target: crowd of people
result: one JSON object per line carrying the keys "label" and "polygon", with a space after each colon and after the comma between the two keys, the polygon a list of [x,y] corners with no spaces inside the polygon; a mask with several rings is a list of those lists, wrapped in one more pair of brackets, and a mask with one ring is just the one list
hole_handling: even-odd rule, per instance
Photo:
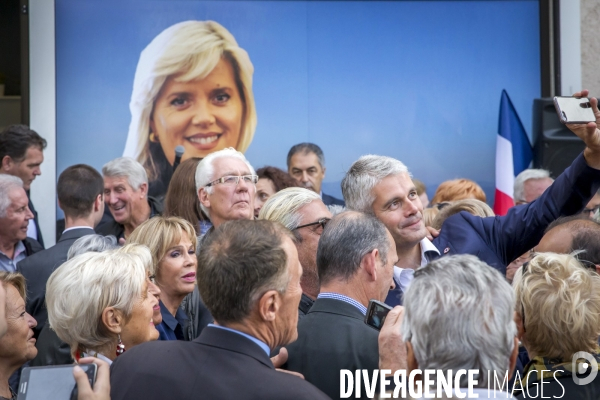
{"label": "crowd of people", "polygon": [[[108,161],[100,172],[85,164],[69,166],[57,180],[58,204],[65,216],[55,245],[45,249],[29,191],[43,161],[46,140],[24,125],[9,126],[0,138],[0,398],[14,398],[22,368],[95,362],[100,366],[97,383],[92,390],[79,367],[74,371],[82,399],[313,399],[342,398],[340,371],[378,371],[416,373],[418,381],[425,381],[423,370],[442,370],[452,376],[460,370],[478,370],[474,393],[483,398],[536,398],[545,378],[544,393],[567,398],[600,398],[600,378],[594,379],[600,359],[600,222],[600,131],[594,123],[569,126],[588,146],[555,181],[543,170],[526,170],[515,179],[515,206],[504,216],[494,216],[479,185],[464,178],[442,183],[429,203],[423,183],[412,179],[407,167],[394,157],[363,155],[350,166],[341,183],[343,201],[321,191],[326,169],[324,152],[314,143],[293,145],[287,156],[287,172],[268,165],[256,171],[241,152],[231,147],[183,160],[173,171],[165,193],[150,197],[147,167],[127,156]],[[368,306],[374,299],[391,307],[380,332],[364,323]],[[395,385],[379,386],[374,396],[369,381],[356,375],[356,397],[388,396]],[[458,374],[452,389],[456,395],[470,384]],[[591,101],[600,124],[596,99]]]}

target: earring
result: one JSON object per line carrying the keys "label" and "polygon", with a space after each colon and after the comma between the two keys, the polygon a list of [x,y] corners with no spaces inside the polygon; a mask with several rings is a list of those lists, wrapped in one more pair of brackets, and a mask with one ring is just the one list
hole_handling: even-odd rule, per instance
{"label": "earring", "polygon": [[150,142],[156,143],[160,142],[159,141],[154,132],[152,132],[149,134],[149,138]]}
{"label": "earring", "polygon": [[118,335],[118,342],[116,350],[116,355],[118,356],[125,352],[125,346],[121,340],[120,335],[119,333]]}

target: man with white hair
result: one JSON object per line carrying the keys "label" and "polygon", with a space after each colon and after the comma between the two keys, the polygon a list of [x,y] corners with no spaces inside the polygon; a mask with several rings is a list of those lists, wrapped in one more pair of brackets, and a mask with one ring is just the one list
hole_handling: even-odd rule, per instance
{"label": "man with white hair", "polygon": [[[594,124],[568,126],[585,141],[587,148],[537,201],[521,207],[513,207],[506,216],[482,218],[463,212],[447,218],[438,237],[431,241],[426,238],[427,232],[422,220],[423,207],[406,166],[399,161],[390,157],[370,155],[363,156],[352,165],[342,181],[342,190],[348,208],[374,215],[384,223],[394,238],[400,262],[394,272],[397,290],[391,293],[385,301],[391,305],[402,304],[402,294],[410,285],[415,270],[441,255],[462,254],[473,254],[504,274],[509,263],[535,246],[539,241],[549,223],[561,216],[579,213],[600,186],[600,132]],[[593,106],[600,124],[600,112],[597,108],[597,100],[593,99]],[[588,95],[584,91],[576,95]]]}
{"label": "man with white hair", "polygon": [[16,267],[18,262],[39,251],[44,249],[36,240],[27,237],[27,233],[29,222],[34,216],[28,206],[29,200],[23,186],[23,181],[18,177],[6,174],[0,174],[0,270],[11,272],[16,272]]}
{"label": "man with white hair", "polygon": [[542,169],[526,169],[516,176],[514,183],[514,190],[513,197],[515,205],[520,205],[529,203],[540,197],[544,192],[554,181],[550,176],[549,171]]}
{"label": "man with white hair", "polygon": [[207,215],[215,228],[228,220],[254,219],[254,200],[256,189],[255,185],[258,179],[254,169],[247,160],[242,153],[232,148],[228,148],[214,152],[203,158],[197,166],[195,179],[196,183],[196,188],[202,211]]}
{"label": "man with white hair", "polygon": [[403,340],[389,340],[380,349],[380,368],[396,370],[403,365],[404,359],[389,363],[389,354],[398,354],[400,358],[406,357],[407,376],[414,370],[437,370],[450,375],[453,383],[458,370],[478,370],[473,392],[477,397],[468,397],[467,392],[467,374],[461,376],[459,388],[455,387],[449,397],[486,398],[514,398],[509,394],[512,389],[508,384],[515,368],[518,351],[517,329],[514,320],[515,299],[514,292],[503,276],[472,255],[455,255],[436,260],[416,272],[410,289],[406,292],[404,306],[404,319],[397,318],[398,309],[393,311],[394,320],[386,320],[380,336],[393,334],[389,327],[393,321],[396,329],[400,324]]}
{"label": "man with white hair", "polygon": [[319,280],[317,268],[317,250],[320,238],[325,226],[332,216],[330,212],[316,192],[303,188],[294,187],[284,189],[271,196],[263,206],[259,215],[259,219],[264,219],[281,223],[293,233],[296,239],[295,244],[297,249],[300,262],[303,268],[303,273],[300,283],[303,291],[299,307],[299,319],[301,319],[308,313],[319,293]]}
{"label": "man with white hair", "polygon": [[162,212],[162,206],[159,201],[148,195],[148,180],[146,172],[140,163],[128,157],[120,157],[109,162],[103,166],[102,173],[104,180],[104,201],[113,218],[103,222],[96,228],[96,232],[103,235],[113,235],[122,242],[138,226],[150,218]]}

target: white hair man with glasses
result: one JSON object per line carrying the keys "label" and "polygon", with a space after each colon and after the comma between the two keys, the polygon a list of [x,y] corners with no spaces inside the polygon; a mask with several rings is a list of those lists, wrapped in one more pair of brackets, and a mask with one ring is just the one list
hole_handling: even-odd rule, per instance
{"label": "white hair man with glasses", "polygon": [[325,226],[332,216],[330,212],[317,193],[305,188],[294,187],[284,189],[269,198],[260,211],[259,218],[280,223],[293,232],[300,262],[303,268],[303,273],[300,283],[303,291],[299,307],[299,319],[301,319],[308,313],[319,293],[319,281],[317,269],[317,250],[320,238]]}
{"label": "white hair man with glasses", "polygon": [[254,207],[253,203],[256,189],[255,185],[258,179],[253,168],[242,153],[232,148],[227,148],[207,155],[197,166],[195,178],[197,192],[202,210],[209,218],[215,228],[228,220],[253,219],[254,213]]}

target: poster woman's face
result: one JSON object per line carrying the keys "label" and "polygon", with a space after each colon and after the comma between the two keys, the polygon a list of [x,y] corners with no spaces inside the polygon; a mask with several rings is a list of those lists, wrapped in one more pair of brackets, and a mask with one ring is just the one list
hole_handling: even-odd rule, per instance
{"label": "poster woman's face", "polygon": [[228,61],[221,59],[211,73],[203,79],[186,82],[176,82],[176,76],[169,77],[164,84],[155,102],[154,109],[151,119],[150,127],[154,137],[160,144],[169,163],[173,164],[175,156],[175,146],[182,145],[186,149],[182,161],[191,157],[204,157],[210,153],[229,147],[236,148],[240,138],[243,112],[243,104],[235,80],[233,68]]}

